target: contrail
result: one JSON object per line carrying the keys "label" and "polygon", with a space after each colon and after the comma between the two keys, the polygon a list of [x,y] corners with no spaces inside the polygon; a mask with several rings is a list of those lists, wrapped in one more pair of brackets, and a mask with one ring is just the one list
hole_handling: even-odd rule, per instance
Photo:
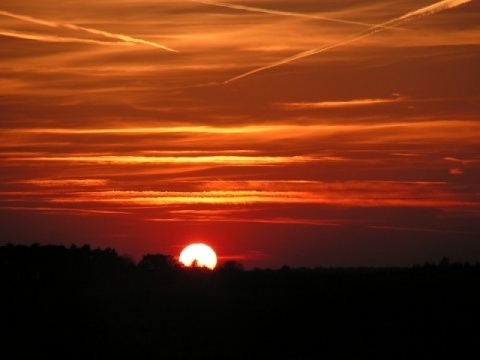
{"label": "contrail", "polygon": [[9,12],[1,11],[0,9],[0,15],[1,15],[13,18],[24,21],[35,23],[46,26],[53,27],[57,27],[59,26],[55,23],[49,21],[38,19],[33,18],[29,16],[14,14]]}
{"label": "contrail", "polygon": [[[377,25],[361,22],[352,21],[321,16],[308,14],[276,10],[247,6],[228,3],[214,1],[200,0],[188,0],[192,2],[200,3],[215,6],[228,8],[247,11],[253,12],[257,12],[276,15],[297,17],[328,21],[349,24],[359,25],[372,27]],[[379,25],[377,26],[384,27]]]}
{"label": "contrail", "polygon": [[92,44],[112,46],[127,45],[131,45],[130,43],[120,42],[114,42],[102,41],[90,39],[85,39],[66,37],[53,36],[49,35],[44,35],[25,33],[21,33],[17,32],[0,30],[0,36],[13,37],[23,39],[45,42],[73,43],[79,43]]}
{"label": "contrail", "polygon": [[151,46],[173,52],[178,52],[178,51],[156,43],[144,40],[131,37],[126,35],[120,34],[116,34],[103,31],[95,29],[82,27],[72,24],[66,24],[62,26],[70,29],[84,31],[90,33],[104,36],[108,38],[118,39],[126,42],[137,43]]}
{"label": "contrail", "polygon": [[0,11],[0,15],[9,17],[28,22],[39,24],[45,26],[59,28],[66,28],[79,31],[82,31],[98,35],[123,41],[129,43],[136,43],[151,46],[173,52],[178,52],[175,50],[159,44],[141,39],[136,38],[121,34],[117,34],[90,28],[83,27],[72,24],[65,24],[57,23],[41,19],[34,18],[29,16],[16,14],[4,11]]}
{"label": "contrail", "polygon": [[305,51],[279,61],[250,71],[225,81],[222,84],[226,84],[259,72],[265,70],[272,68],[303,58],[310,56],[357,41],[374,34],[385,30],[387,26],[391,26],[399,25],[405,22],[413,20],[420,17],[434,14],[443,10],[450,9],[471,1],[472,0],[444,0],[431,5],[405,14],[399,17],[390,20],[378,25],[373,26],[369,29],[357,33],[345,40],[320,48],[316,48]]}

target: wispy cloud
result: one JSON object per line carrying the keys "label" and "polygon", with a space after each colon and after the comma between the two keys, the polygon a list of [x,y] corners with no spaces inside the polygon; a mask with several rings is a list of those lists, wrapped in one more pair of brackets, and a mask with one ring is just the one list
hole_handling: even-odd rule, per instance
{"label": "wispy cloud", "polygon": [[[0,147],[3,151],[0,158],[11,163],[24,164],[38,162],[51,165],[64,163],[125,165],[132,164],[169,164],[195,166],[207,166],[225,164],[237,165],[258,164],[310,164],[327,161],[350,161],[349,156],[343,151],[337,152],[328,150],[336,148],[338,141],[348,141],[344,145],[348,148],[354,148],[358,144],[383,144],[387,145],[404,143],[417,144],[434,141],[433,147],[438,149],[441,144],[448,144],[454,141],[476,141],[480,132],[480,125],[474,121],[437,121],[426,118],[412,119],[399,122],[388,119],[377,121],[378,117],[371,119],[363,119],[357,123],[342,121],[324,123],[314,115],[310,118],[299,117],[298,124],[293,123],[217,127],[213,126],[170,126],[127,128],[72,128],[66,129],[54,128],[2,129]],[[100,142],[106,146],[110,146],[110,150],[103,151],[95,145]],[[129,145],[122,150],[116,145],[123,142]],[[319,150],[318,141],[322,142],[324,151]],[[159,140],[165,150],[159,151]],[[281,142],[281,149],[276,146]],[[402,148],[396,150],[401,153]]]}
{"label": "wispy cloud", "polygon": [[58,207],[26,206],[0,206],[0,210],[21,211],[28,211],[44,213],[57,214],[67,214],[80,216],[103,215],[125,215],[130,213],[126,211],[111,210],[93,209],[81,209],[65,207]]}
{"label": "wispy cloud", "polygon": [[260,218],[253,218],[250,216],[245,216],[243,217],[226,214],[224,210],[219,213],[223,213],[216,216],[202,216],[194,210],[190,214],[190,216],[184,216],[178,217],[172,216],[168,216],[161,218],[160,217],[151,219],[147,219],[147,221],[162,222],[183,222],[187,221],[194,222],[215,222],[238,223],[249,223],[287,225],[285,224],[318,226],[340,226],[349,222],[347,219],[309,219],[290,217],[281,217],[271,218],[263,216]]}
{"label": "wispy cloud", "polygon": [[117,45],[132,45],[125,42],[111,42],[88,39],[77,38],[57,36],[52,35],[36,34],[27,33],[14,31],[10,31],[0,30],[0,36],[12,37],[21,39],[38,41],[42,42],[63,43],[78,43],[100,45],[112,46]]}
{"label": "wispy cloud", "polygon": [[108,180],[104,179],[36,179],[30,180],[19,181],[16,183],[20,183],[45,187],[55,187],[62,186],[75,187],[82,186],[80,187],[100,186],[104,186],[108,184]]}
{"label": "wispy cloud", "polygon": [[270,257],[270,256],[266,254],[259,251],[248,251],[250,252],[231,255],[224,255],[218,256],[216,257],[220,260],[246,260],[265,259]]}
{"label": "wispy cloud", "polygon": [[110,164],[221,164],[233,166],[239,166],[272,165],[279,164],[315,161],[316,157],[306,156],[233,156],[222,155],[214,156],[162,156],[158,157],[154,156],[127,156],[105,155],[85,155],[83,156],[56,156],[28,157],[14,158],[9,160],[18,161],[50,162],[85,163]]}
{"label": "wispy cloud", "polygon": [[70,196],[65,197],[61,194],[48,200],[53,203],[87,203],[120,204],[127,206],[201,205],[272,204],[295,204],[328,205],[351,207],[413,207],[438,208],[461,207],[478,207],[477,199],[469,198],[452,192],[447,184],[438,182],[401,182],[379,181],[352,181],[331,183],[323,182],[272,181],[240,182],[230,181],[212,182],[200,184],[198,190],[193,189],[184,191],[129,191],[125,190],[93,191],[89,192],[79,191]]}
{"label": "wispy cloud", "polygon": [[0,15],[17,19],[18,20],[29,22],[49,27],[58,28],[64,28],[74,30],[81,31],[114,39],[120,40],[124,42],[130,43],[134,43],[146,45],[165,50],[174,52],[178,52],[177,51],[163,45],[157,44],[157,43],[141,39],[122,34],[117,34],[104,31],[92,28],[83,27],[73,24],[66,24],[49,21],[47,20],[34,18],[30,16],[11,13],[12,12],[0,11]]}
{"label": "wispy cloud", "polygon": [[463,164],[463,165],[472,164],[480,164],[480,159],[462,159],[454,157],[445,157],[444,160],[453,162],[457,162]]}
{"label": "wispy cloud", "polygon": [[83,27],[72,24],[65,24],[64,26],[69,29],[78,30],[84,31],[92,34],[101,35],[108,38],[118,39],[127,42],[132,43],[136,43],[151,46],[165,50],[173,52],[178,52],[178,51],[157,43],[136,38],[127,35],[111,33],[95,29]]}
{"label": "wispy cloud", "polygon": [[16,14],[9,12],[0,10],[0,15],[1,15],[19,20],[37,24],[50,27],[58,27],[59,25],[54,22],[49,21],[41,19],[39,19],[24,15]]}
{"label": "wispy cloud", "polygon": [[381,98],[363,99],[359,99],[343,101],[332,101],[310,102],[283,103],[277,105],[281,108],[289,110],[311,109],[332,108],[343,108],[350,107],[369,106],[390,103],[398,102],[402,100],[402,98],[398,96],[394,98]]}
{"label": "wispy cloud", "polygon": [[221,2],[216,1],[198,0],[190,0],[188,1],[199,3],[220,7],[246,11],[263,13],[275,15],[287,16],[296,17],[319,20],[326,21],[337,22],[339,23],[366,26],[370,27],[375,25],[367,23],[334,18],[330,17],[317,15],[313,14],[309,14],[269,9],[243,5]]}
{"label": "wispy cloud", "polygon": [[[193,209],[173,210],[166,213],[164,217],[157,217],[149,220],[160,222],[179,222],[184,221],[207,222],[240,222],[274,224],[297,224],[317,226],[338,226],[352,221],[348,219],[328,218],[305,218],[290,216],[275,217],[266,215],[261,209],[254,209],[251,207],[242,208],[242,209],[230,207],[231,208],[213,209]],[[262,217],[258,216],[259,211],[262,212]]]}
{"label": "wispy cloud", "polygon": [[452,157],[451,156],[447,157],[444,157],[443,160],[450,162],[456,163],[457,164],[463,166],[463,168],[457,167],[451,168],[448,172],[452,175],[461,175],[465,173],[466,169],[471,168],[476,165],[480,164],[480,159],[464,159],[466,158],[461,159],[456,157]]}
{"label": "wispy cloud", "polygon": [[462,175],[464,173],[462,169],[458,168],[454,168],[450,169],[449,173],[452,175]]}
{"label": "wispy cloud", "polygon": [[[123,253],[136,254],[167,251],[194,238],[208,240],[224,255],[244,259],[254,249],[288,264],[309,257],[313,264],[321,259],[377,254],[385,261],[391,252],[371,251],[373,244],[383,244],[381,234],[398,241],[395,246],[409,254],[440,252],[455,257],[432,239],[449,239],[452,248],[474,256],[480,216],[479,165],[480,123],[478,119],[479,1],[410,23],[406,22],[464,2],[433,0],[376,1],[252,0],[184,1],[114,0],[85,4],[74,1],[3,0],[0,6],[0,37],[4,45],[0,50],[0,241],[76,242],[93,241],[92,246],[114,246]],[[226,86],[218,86],[223,80],[309,49],[321,50],[326,46],[334,50],[284,68],[280,76],[251,77],[254,83],[239,81]],[[183,51],[179,55],[159,48],[152,43]],[[459,236],[442,235],[441,230],[458,231]]]}
{"label": "wispy cloud", "polygon": [[385,30],[385,27],[392,26],[397,26],[420,17],[434,14],[438,12],[459,6],[472,0],[444,0],[429,6],[427,6],[417,10],[409,12],[401,16],[371,27],[371,28],[357,33],[342,41],[336,42],[330,45],[323,47],[310,49],[284,59],[265,66],[260,67],[237,76],[223,82],[225,84],[235,81],[262,71],[282,65],[332,49],[355,42],[377,33]]}

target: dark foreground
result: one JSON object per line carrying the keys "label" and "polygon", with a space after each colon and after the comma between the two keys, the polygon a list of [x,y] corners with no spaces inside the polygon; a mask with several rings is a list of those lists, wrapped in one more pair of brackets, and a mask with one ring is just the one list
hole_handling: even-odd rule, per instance
{"label": "dark foreground", "polygon": [[243,271],[237,263],[229,263],[215,271],[178,268],[170,256],[148,255],[137,265],[117,255],[114,250],[92,250],[87,246],[69,249],[57,246],[9,246],[0,247],[1,314],[1,358],[6,359],[207,359],[348,359],[369,358],[404,359],[465,358],[470,349],[477,355],[480,336],[480,265],[440,263],[409,268],[355,269],[292,269]]}

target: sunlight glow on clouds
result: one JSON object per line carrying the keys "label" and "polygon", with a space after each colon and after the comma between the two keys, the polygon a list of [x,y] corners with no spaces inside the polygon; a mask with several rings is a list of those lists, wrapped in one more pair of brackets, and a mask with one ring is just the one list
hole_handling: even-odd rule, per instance
{"label": "sunlight glow on clouds", "polygon": [[[475,206],[479,196],[468,198],[461,194],[455,194],[446,183],[410,182],[405,183],[385,181],[381,182],[363,181],[354,181],[327,183],[308,181],[212,181],[199,184],[200,190],[188,189],[181,191],[153,191],[117,190],[100,190],[91,192],[77,191],[64,196],[56,196],[54,192],[46,192],[42,189],[37,192],[0,193],[0,196],[37,196],[53,203],[120,203],[128,205],[136,205],[159,206],[177,204],[181,205],[198,204],[254,204],[258,203],[285,204],[291,203],[306,204],[331,204],[339,206],[373,207],[380,206],[444,207],[467,206]],[[78,182],[82,186],[106,186],[105,182],[88,180],[42,181],[36,180],[25,183],[41,187],[48,186],[73,186]]]}
{"label": "sunlight glow on clouds", "polygon": [[[50,27],[59,28],[64,28],[82,31],[89,33],[100,35],[109,38],[117,39],[129,43],[135,43],[147,45],[166,50],[175,52],[175,50],[169,48],[152,42],[134,38],[130,36],[121,34],[115,34],[100,30],[96,29],[88,28],[72,24],[62,24],[40,19],[38,19],[28,16],[16,14],[4,11],[0,11],[0,15],[11,17],[17,19],[42,25]],[[86,43],[92,40],[85,40]]]}
{"label": "sunlight glow on clouds", "polygon": [[90,162],[104,164],[138,164],[142,163],[153,164],[158,163],[177,164],[190,164],[188,163],[200,164],[204,163],[211,164],[225,164],[234,166],[251,165],[271,165],[275,164],[313,161],[313,158],[305,156],[282,157],[276,156],[277,157],[254,156],[249,157],[243,156],[197,156],[193,157],[183,156],[174,157],[134,156],[116,156],[102,155],[94,156],[71,156],[55,157],[51,156],[43,157],[19,158],[11,159],[14,161],[30,161],[34,162],[49,161],[55,162],[59,161],[64,162]]}
{"label": "sunlight glow on clouds", "polygon": [[468,2],[472,0],[444,0],[439,2],[414,11],[409,12],[403,15],[377,25],[375,25],[364,31],[355,34],[347,39],[322,47],[310,49],[276,62],[269,65],[263,66],[234,77],[225,81],[224,83],[229,83],[257,73],[266,70],[292,62],[303,58],[312,56],[335,48],[353,43],[375,34],[386,29],[387,27],[400,25],[407,21],[410,21],[416,18],[433,14],[443,10],[453,8]]}
{"label": "sunlight glow on clouds", "polygon": [[438,255],[468,259],[479,258],[478,241],[480,210],[480,124],[479,119],[480,85],[480,2],[463,0],[352,1],[281,0],[187,1],[107,0],[95,3],[18,0],[4,0],[0,6],[0,167],[0,202],[2,242],[95,242],[137,255],[149,252],[172,253],[191,238],[204,238],[223,248],[230,257],[258,262],[250,265],[278,266],[292,260],[301,265],[317,265],[320,258],[331,264],[363,264],[366,258],[385,263],[384,254],[364,244],[374,241],[384,247],[397,241],[401,250],[394,263],[429,260]]}
{"label": "sunlight glow on clouds", "polygon": [[345,101],[328,101],[309,103],[287,103],[279,105],[283,108],[293,110],[298,109],[309,109],[332,108],[357,107],[358,106],[368,106],[389,103],[401,101],[401,97],[398,97],[394,99],[361,99]]}
{"label": "sunlight glow on clouds", "polygon": [[125,45],[124,43],[108,42],[90,39],[84,39],[68,37],[53,36],[37,34],[21,33],[20,32],[4,31],[0,30],[0,36],[15,37],[15,38],[48,42],[71,43],[82,43],[86,44],[107,45],[107,46],[114,45]]}

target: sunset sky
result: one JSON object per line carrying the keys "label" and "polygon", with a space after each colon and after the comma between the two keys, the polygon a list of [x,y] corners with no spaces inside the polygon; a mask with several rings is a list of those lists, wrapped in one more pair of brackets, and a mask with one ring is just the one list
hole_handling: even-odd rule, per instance
{"label": "sunset sky", "polygon": [[248,268],[338,266],[406,266],[448,258],[452,261],[480,262],[480,1],[461,0],[444,1],[424,0],[286,0],[170,1],[140,0],[66,1],[1,0],[0,13],[0,244],[70,244],[110,247],[137,260],[146,253],[159,253],[177,256],[188,243],[203,242],[213,247],[221,261],[237,260]]}

